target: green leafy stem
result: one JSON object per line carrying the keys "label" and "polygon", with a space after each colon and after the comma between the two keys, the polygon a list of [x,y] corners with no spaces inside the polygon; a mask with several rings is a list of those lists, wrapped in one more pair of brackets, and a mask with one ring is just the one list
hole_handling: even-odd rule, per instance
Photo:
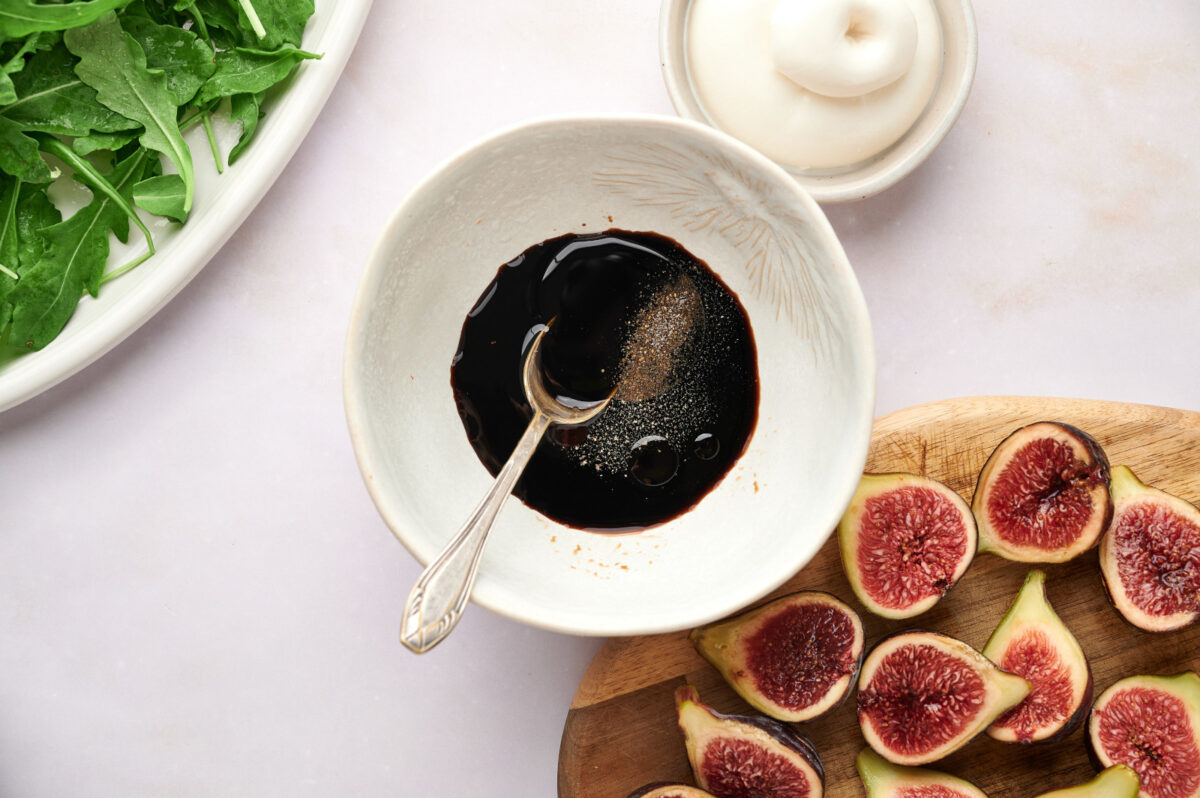
{"label": "green leafy stem", "polygon": [[117,191],[105,177],[89,162],[75,153],[71,148],[55,137],[43,134],[36,134],[35,138],[38,142],[40,150],[57,157],[72,168],[80,179],[91,188],[105,195],[120,209],[124,212],[143,234],[149,251],[147,257],[155,253],[154,243],[151,234],[129,201]]}

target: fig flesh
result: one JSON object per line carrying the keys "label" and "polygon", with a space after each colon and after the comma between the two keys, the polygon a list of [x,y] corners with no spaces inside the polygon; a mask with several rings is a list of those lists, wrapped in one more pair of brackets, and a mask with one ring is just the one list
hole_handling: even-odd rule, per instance
{"label": "fig flesh", "polygon": [[908,473],[864,474],[838,529],[842,564],[855,595],[872,613],[889,618],[908,618],[929,610],[961,577],[975,556],[977,540],[976,524],[968,505],[954,490],[931,478]]}
{"label": "fig flesh", "polygon": [[1124,619],[1140,629],[1155,632],[1171,631],[1193,624],[1200,616],[1200,510],[1184,500],[1141,482],[1128,467],[1118,466],[1112,471],[1113,520],[1100,545],[1099,557],[1102,577],[1111,602]]}
{"label": "fig flesh", "polygon": [[980,551],[989,551],[1013,561],[1055,563],[1069,560],[1096,544],[1112,516],[1112,502],[1109,492],[1109,463],[1103,450],[1093,437],[1072,425],[1047,420],[1018,429],[1002,441],[991,454],[980,473],[972,504],[979,531]]}
{"label": "fig flesh", "polygon": [[958,777],[935,770],[894,765],[881,757],[870,748],[865,748],[856,759],[856,767],[864,786],[867,798],[987,798],[986,794],[972,783]]}
{"label": "fig flesh", "polygon": [[778,720],[793,722],[809,721],[840,704],[849,693],[862,660],[865,636],[860,618],[851,608],[829,593],[809,591],[785,596],[734,618],[692,631],[691,640],[701,655],[714,665],[739,695],[754,708]]}
{"label": "fig flesh", "polygon": [[1002,669],[1023,677],[1032,684],[1031,692],[1021,703],[1001,715],[987,730],[988,735],[1000,741],[1025,743],[1060,739],[1075,729],[1086,716],[1092,697],[1092,676],[1086,657],[1077,640],[1054,611],[1046,597],[1044,572],[1035,569],[1029,573],[1017,597],[983,649],[983,654]]}
{"label": "fig flesh", "polygon": [[694,686],[686,685],[675,691],[679,726],[685,737],[685,745],[697,784],[718,798],[822,798],[824,774],[817,751],[807,739],[783,724],[765,717],[720,714],[702,703]]}
{"label": "fig flesh", "polygon": [[668,782],[656,782],[642,787],[630,794],[627,798],[713,798],[712,794],[700,788],[680,783]]}
{"label": "fig flesh", "polygon": [[1123,764],[1134,770],[1140,779],[1139,794],[1145,798],[1195,798],[1200,795],[1200,677],[1192,671],[1172,676],[1131,676],[1116,682],[1102,693],[1093,707],[1089,721],[1088,737],[1092,758],[1102,767]]}
{"label": "fig flesh", "polygon": [[1090,781],[1071,787],[1064,788],[1041,794],[1035,798],[1137,798],[1139,791],[1139,780],[1135,771],[1123,765],[1114,765],[1105,769]]}
{"label": "fig flesh", "polygon": [[910,631],[886,637],[867,656],[862,667],[857,702],[858,721],[865,740],[878,754],[898,765],[921,765],[933,762],[960,748],[1007,710],[1017,705],[1030,691],[1029,681],[1001,670],[976,650],[960,641],[938,633]]}

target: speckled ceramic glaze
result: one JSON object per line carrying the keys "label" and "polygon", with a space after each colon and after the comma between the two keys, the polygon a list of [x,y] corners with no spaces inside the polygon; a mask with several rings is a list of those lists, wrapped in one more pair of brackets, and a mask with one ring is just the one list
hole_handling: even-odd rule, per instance
{"label": "speckled ceramic glaze", "polygon": [[[449,372],[464,317],[501,264],[548,237],[616,228],[669,235],[711,266],[738,296],[749,314],[758,349],[761,395],[758,425],[743,456],[720,485],[690,511],[666,524],[636,534],[604,535],[563,527],[513,499],[506,505],[487,545],[473,596],[478,604],[523,622],[570,633],[625,636],[685,628],[714,619],[762,596],[804,566],[833,529],[858,481],[866,454],[873,414],[875,365],[866,306],[841,246],[818,206],[781,168],[733,138],[698,123],[659,116],[544,119],[500,133],[454,157],[416,188],[383,232],[363,276],[351,317],[345,362],[345,402],[352,441],[366,484],[388,526],[422,564],[437,556],[492,481],[468,443],[451,394]],[[396,587],[398,616],[405,585]]]}

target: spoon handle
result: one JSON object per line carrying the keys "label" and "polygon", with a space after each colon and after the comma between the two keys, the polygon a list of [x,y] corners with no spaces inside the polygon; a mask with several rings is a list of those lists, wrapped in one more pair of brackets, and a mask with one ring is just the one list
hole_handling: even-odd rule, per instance
{"label": "spoon handle", "polygon": [[404,612],[401,631],[401,643],[416,653],[426,652],[446,637],[458,622],[466,606],[475,578],[485,542],[494,520],[538,445],[550,423],[549,417],[537,411],[505,464],[498,474],[492,487],[457,534],[436,559],[425,569],[409,595]]}

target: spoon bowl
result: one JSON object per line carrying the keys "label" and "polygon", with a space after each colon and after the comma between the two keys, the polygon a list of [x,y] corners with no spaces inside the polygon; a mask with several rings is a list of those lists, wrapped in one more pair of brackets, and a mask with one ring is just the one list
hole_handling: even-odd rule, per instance
{"label": "spoon bowl", "polygon": [[542,339],[550,327],[546,324],[535,335],[524,358],[522,370],[522,385],[524,393],[534,412],[535,416],[540,413],[549,419],[549,423],[570,426],[581,425],[596,417],[611,401],[613,394],[601,400],[593,402],[580,402],[569,405],[548,391],[541,376],[541,363],[540,350]]}

